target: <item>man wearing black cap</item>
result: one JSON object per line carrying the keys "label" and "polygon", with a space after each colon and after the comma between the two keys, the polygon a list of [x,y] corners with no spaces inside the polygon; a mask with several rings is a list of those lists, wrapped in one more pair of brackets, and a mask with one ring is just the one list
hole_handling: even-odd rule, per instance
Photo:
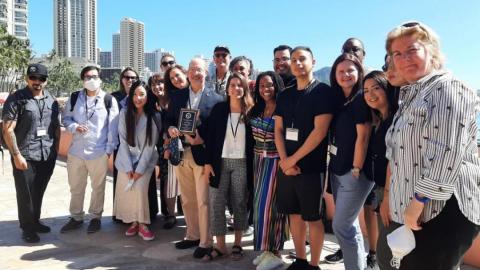
{"label": "man wearing black cap", "polygon": [[39,221],[43,197],[46,188],[54,169],[60,140],[59,107],[55,98],[45,88],[47,82],[48,74],[46,67],[40,64],[32,64],[28,66],[26,79],[27,85],[24,89],[19,90],[9,96],[5,103],[2,114],[3,124],[3,137],[10,152],[14,176],[20,226],[23,230],[22,237],[27,243],[34,243],[39,241],[38,233],[45,233],[50,232],[50,228]]}
{"label": "man wearing black cap", "polygon": [[207,79],[207,82],[210,88],[215,90],[215,92],[221,95],[226,99],[226,86],[229,75],[230,75],[229,68],[231,58],[230,51],[228,47],[223,45],[219,45],[215,47],[214,52],[213,59],[216,67],[214,71]]}

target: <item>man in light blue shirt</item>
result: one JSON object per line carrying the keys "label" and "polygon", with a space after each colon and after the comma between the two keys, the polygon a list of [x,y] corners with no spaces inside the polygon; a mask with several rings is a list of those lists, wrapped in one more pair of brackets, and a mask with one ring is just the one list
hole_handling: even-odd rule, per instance
{"label": "man in light blue shirt", "polygon": [[70,208],[71,219],[61,229],[62,233],[79,228],[83,222],[84,214],[83,208],[85,191],[88,176],[90,176],[92,189],[89,212],[92,218],[86,232],[91,233],[98,231],[101,226],[101,217],[103,210],[106,176],[108,168],[108,159],[118,143],[118,139],[114,133],[118,111],[117,101],[109,94],[101,90],[101,80],[99,76],[100,69],[95,66],[88,66],[82,69],[80,76],[83,82],[84,89],[73,93],[67,102],[62,115],[62,121],[68,132],[72,132],[73,136],[68,155],[67,164],[68,177],[71,195]]}

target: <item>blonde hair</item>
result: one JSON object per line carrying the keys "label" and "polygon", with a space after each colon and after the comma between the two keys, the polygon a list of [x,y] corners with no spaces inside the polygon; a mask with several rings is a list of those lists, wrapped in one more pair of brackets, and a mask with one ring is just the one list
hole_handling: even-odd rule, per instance
{"label": "blonde hair", "polygon": [[386,50],[389,55],[393,54],[392,53],[391,48],[392,44],[396,39],[408,36],[413,36],[416,40],[424,45],[428,51],[432,58],[432,65],[433,69],[438,70],[442,68],[444,64],[444,56],[440,50],[440,41],[438,36],[431,28],[424,24],[419,22],[412,21],[404,23],[390,31],[387,36],[386,43]]}

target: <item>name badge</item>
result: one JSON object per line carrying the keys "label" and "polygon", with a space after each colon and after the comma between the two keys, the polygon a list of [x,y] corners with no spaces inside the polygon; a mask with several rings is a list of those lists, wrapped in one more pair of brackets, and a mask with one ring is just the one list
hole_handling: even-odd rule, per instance
{"label": "name badge", "polygon": [[337,147],[333,145],[330,145],[329,150],[329,151],[332,155],[336,155],[337,153]]}
{"label": "name badge", "polygon": [[44,128],[38,128],[37,131],[37,137],[42,137],[46,135],[47,135],[47,130]]}
{"label": "name badge", "polygon": [[286,140],[297,141],[298,141],[298,136],[299,130],[295,128],[287,128],[286,131]]}

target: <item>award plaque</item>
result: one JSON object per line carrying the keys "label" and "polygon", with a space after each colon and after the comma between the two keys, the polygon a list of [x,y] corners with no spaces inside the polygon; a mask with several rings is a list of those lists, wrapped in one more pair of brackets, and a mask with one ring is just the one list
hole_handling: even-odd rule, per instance
{"label": "award plaque", "polygon": [[199,110],[182,108],[180,111],[179,121],[178,128],[179,131],[186,134],[193,135],[195,134],[196,123],[197,121],[197,117],[199,113]]}

